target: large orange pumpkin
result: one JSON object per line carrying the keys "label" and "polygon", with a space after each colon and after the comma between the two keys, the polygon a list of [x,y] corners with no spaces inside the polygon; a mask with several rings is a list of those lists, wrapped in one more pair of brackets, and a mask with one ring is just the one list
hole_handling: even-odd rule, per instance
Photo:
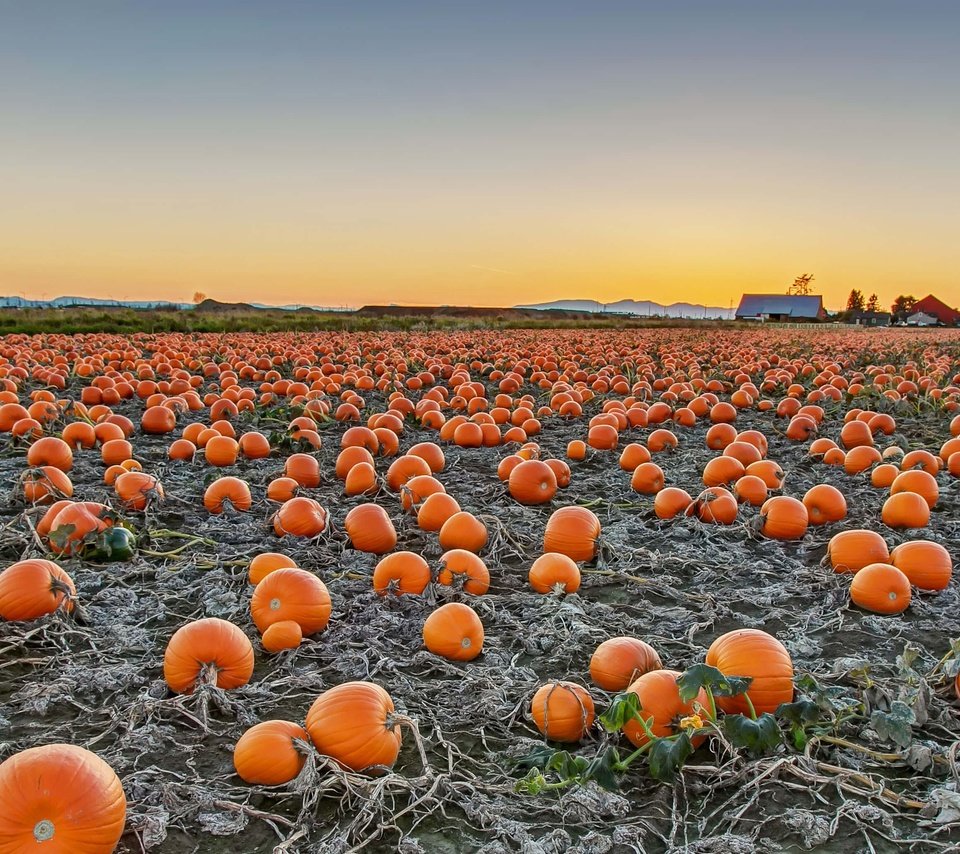
{"label": "large orange pumpkin", "polygon": [[578,562],[590,561],[595,557],[601,532],[601,525],[596,515],[587,508],[576,506],[568,506],[556,510],[549,519],[544,534],[543,551],[564,554]]}
{"label": "large orange pumpkin", "polygon": [[234,747],[233,757],[234,767],[241,779],[250,784],[274,786],[290,782],[299,774],[307,757],[295,743],[298,739],[309,744],[310,737],[304,728],[292,722],[281,720],[269,720],[255,725],[245,732]]}
{"label": "large orange pumpkin", "polygon": [[256,587],[251,600],[251,616],[261,634],[273,623],[290,620],[299,624],[305,637],[322,631],[328,623],[331,611],[331,600],[327,589],[321,580],[311,573],[299,568],[280,568],[268,574]]}
{"label": "large orange pumpkin", "polygon": [[913,585],[922,590],[945,590],[952,576],[952,559],[946,548],[938,543],[918,540],[903,543],[895,547],[889,556],[889,562],[885,559],[877,562],[888,562],[902,571]]}
{"label": "large orange pumpkin", "polygon": [[430,652],[445,658],[458,661],[471,661],[481,653],[484,639],[484,629],[479,617],[473,609],[462,603],[450,602],[434,610],[427,618],[423,627],[423,637],[425,645]]}
{"label": "large orange pumpkin", "polygon": [[219,618],[205,618],[187,624],[179,628],[169,640],[164,657],[164,677],[171,690],[177,693],[192,693],[200,680],[215,681],[216,686],[222,689],[232,689],[246,684],[252,675],[254,666],[254,654],[251,642],[238,626]]}
{"label": "large orange pumpkin", "polygon": [[[789,653],[777,639],[762,630],[754,629],[739,629],[727,633],[717,638],[709,648],[705,659],[706,664],[717,668],[726,676],[749,677],[753,680],[747,692],[757,714],[775,711],[780,704],[791,702],[793,697],[793,666]],[[742,695],[733,697],[716,697],[717,706],[727,713],[749,714],[749,706]]]}
{"label": "large orange pumpkin", "polygon": [[574,682],[558,681],[541,686],[535,693],[531,702],[531,715],[539,731],[548,739],[568,743],[579,742],[593,724],[595,713],[594,703],[587,690]]}
{"label": "large orange pumpkin", "polygon": [[350,770],[361,771],[377,766],[392,767],[396,761],[401,745],[400,727],[394,720],[394,703],[386,691],[374,683],[358,681],[341,684],[322,693],[311,706],[306,718],[306,728],[316,749]]}
{"label": "large orange pumpkin", "polygon": [[[681,674],[673,670],[658,669],[647,672],[638,678],[629,686],[628,691],[639,696],[641,709],[640,714],[655,737],[663,737],[675,734],[678,730],[678,722],[683,718],[695,714],[698,708],[703,712],[709,708],[706,693],[702,689],[692,701],[685,702],[681,699],[677,682]],[[641,747],[650,740],[639,721],[631,720],[623,726],[623,732],[636,747]],[[704,739],[703,735],[693,737],[692,742],[697,747]]]}
{"label": "large orange pumpkin", "polygon": [[889,552],[887,544],[879,534],[873,531],[856,529],[839,533],[833,536],[828,544],[827,556],[834,570],[839,573],[857,572],[865,566],[877,562],[888,562]]}
{"label": "large orange pumpkin", "polygon": [[83,748],[67,744],[46,744],[16,753],[0,764],[0,852],[48,852],[52,854],[107,854],[115,850],[124,829],[126,814],[126,798],[120,781],[112,768],[95,754]]}
{"label": "large orange pumpkin", "polygon": [[311,537],[316,536],[325,530],[327,522],[327,512],[318,502],[310,498],[299,496],[291,499],[282,504],[273,517],[273,525],[276,535],[282,537],[288,535],[299,537]]}
{"label": "large orange pumpkin", "polygon": [[388,514],[380,505],[370,503],[357,506],[350,510],[344,520],[344,528],[354,549],[371,554],[384,554],[395,548],[397,541],[397,532]]}
{"label": "large orange pumpkin", "polygon": [[523,460],[513,468],[509,475],[508,486],[511,496],[521,504],[532,505],[542,504],[550,501],[556,493],[558,486],[556,476],[552,468],[542,461],[538,460]]}
{"label": "large orange pumpkin", "polygon": [[601,643],[594,652],[591,658],[589,667],[592,680],[600,687],[608,691],[624,691],[640,676],[648,672],[662,668],[661,659],[652,646],[640,639],[625,636],[611,638]]}
{"label": "large orange pumpkin", "polygon": [[890,564],[874,563],[865,567],[856,573],[850,587],[850,599],[860,607],[873,612],[888,615],[899,614],[909,606],[911,599],[911,590],[909,578],[898,568]]}
{"label": "large orange pumpkin", "polygon": [[396,595],[407,594],[421,595],[430,581],[431,574],[427,562],[419,555],[410,551],[399,551],[386,556],[377,565],[374,571],[372,581],[375,592],[383,596],[389,592]]}
{"label": "large orange pumpkin", "polygon": [[0,572],[0,618],[11,621],[30,621],[54,612],[61,608],[69,612],[73,610],[76,596],[76,589],[70,576],[57,564],[45,559],[33,558],[19,561]]}

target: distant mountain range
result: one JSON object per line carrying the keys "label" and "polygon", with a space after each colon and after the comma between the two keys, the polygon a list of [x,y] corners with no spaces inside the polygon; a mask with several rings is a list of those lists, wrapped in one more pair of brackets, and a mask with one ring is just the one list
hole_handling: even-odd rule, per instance
{"label": "distant mountain range", "polygon": [[[0,296],[0,308],[55,308],[59,309],[80,307],[103,308],[126,308],[140,310],[193,310],[200,306],[205,307],[220,305],[216,300],[205,300],[202,304],[161,301],[118,300],[86,297],[62,296],[48,300],[29,299],[18,296]],[[305,310],[324,311],[338,311],[349,310],[342,307],[324,307],[308,305],[272,305],[253,303],[243,305],[248,308],[291,311]]]}
{"label": "distant mountain range", "polygon": [[546,310],[550,309],[598,313],[615,313],[646,316],[663,316],[673,318],[689,318],[734,319],[736,309],[700,305],[681,302],[665,305],[650,301],[637,301],[628,299],[606,304],[590,300],[561,300],[545,303],[515,306],[523,309]]}

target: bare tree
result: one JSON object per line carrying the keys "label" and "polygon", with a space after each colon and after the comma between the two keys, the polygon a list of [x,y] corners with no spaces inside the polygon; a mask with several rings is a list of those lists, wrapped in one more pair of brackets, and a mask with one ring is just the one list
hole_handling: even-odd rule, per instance
{"label": "bare tree", "polygon": [[787,295],[801,295],[803,296],[810,295],[811,289],[811,283],[814,278],[813,274],[803,274],[795,278],[795,279],[788,289]]}

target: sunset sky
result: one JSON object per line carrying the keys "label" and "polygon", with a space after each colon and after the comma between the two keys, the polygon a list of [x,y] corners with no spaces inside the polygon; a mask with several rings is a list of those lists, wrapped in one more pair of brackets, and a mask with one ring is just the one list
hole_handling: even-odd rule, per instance
{"label": "sunset sky", "polygon": [[196,290],[216,299],[327,305],[377,303],[510,305],[564,298],[681,300],[727,306],[745,291],[782,292],[799,273],[810,272],[830,308],[841,307],[851,287],[877,292],[886,306],[901,291],[960,302],[960,2],[861,0],[650,2],[291,2],[0,0],[0,294],[190,300]]}

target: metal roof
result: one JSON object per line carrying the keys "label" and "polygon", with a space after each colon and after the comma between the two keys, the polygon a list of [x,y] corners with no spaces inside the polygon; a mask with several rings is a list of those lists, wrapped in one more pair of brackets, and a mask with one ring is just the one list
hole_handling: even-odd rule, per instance
{"label": "metal roof", "polygon": [[736,313],[736,317],[758,317],[768,315],[783,315],[799,318],[818,318],[822,311],[822,298],[818,295],[801,296],[778,294],[743,294]]}

